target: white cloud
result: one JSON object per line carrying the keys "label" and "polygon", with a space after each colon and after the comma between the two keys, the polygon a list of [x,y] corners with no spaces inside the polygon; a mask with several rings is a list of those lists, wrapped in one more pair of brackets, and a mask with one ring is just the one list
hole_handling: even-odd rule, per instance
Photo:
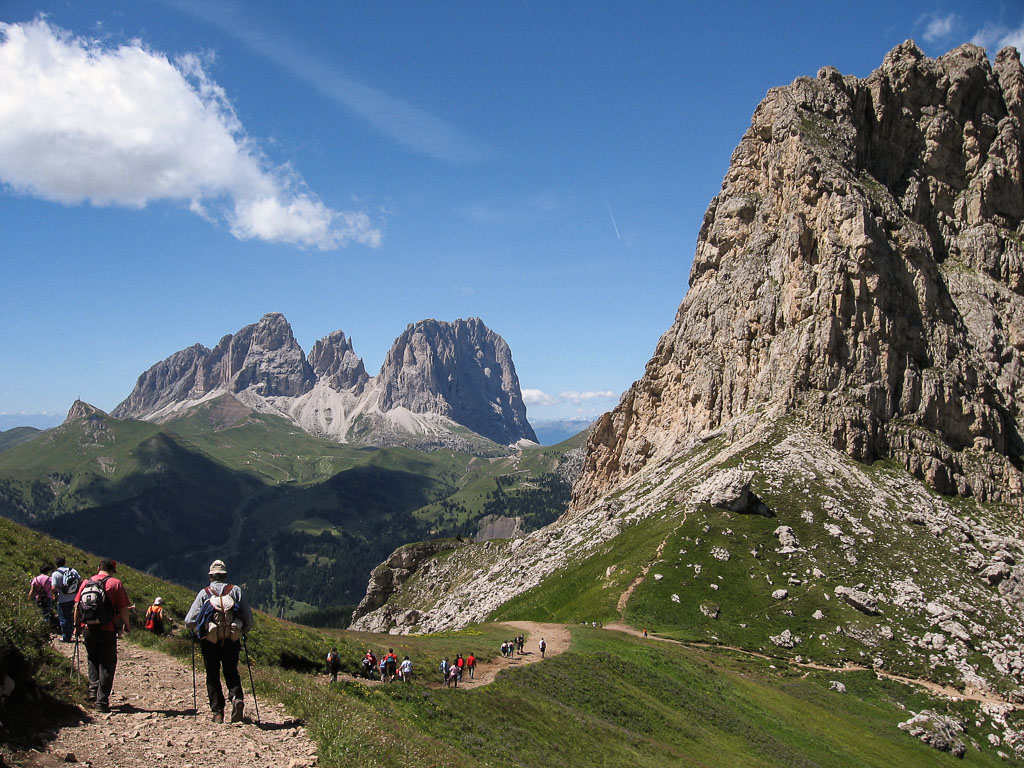
{"label": "white cloud", "polygon": [[523,389],[521,390],[524,403],[529,406],[547,406],[559,404],[561,400],[538,389]]}
{"label": "white cloud", "polygon": [[562,392],[559,396],[565,401],[578,405],[584,401],[599,399],[613,399],[617,397],[616,392],[606,390],[604,391],[587,391],[583,392],[571,391]]}
{"label": "white cloud", "polygon": [[927,14],[919,20],[925,25],[922,34],[923,39],[927,42],[932,43],[940,42],[949,38],[953,33],[959,21],[957,15],[953,13],[943,15],[939,12]]}
{"label": "white cloud", "polygon": [[395,141],[419,153],[451,163],[473,163],[485,160],[493,154],[491,149],[443,119],[356,79],[308,54],[305,47],[292,42],[269,27],[251,24],[249,8],[226,0],[214,3],[191,0],[164,0],[168,5],[212,25],[246,44],[250,49],[286,70],[337,104],[349,110]]}
{"label": "white cloud", "polygon": [[555,396],[538,389],[521,389],[525,405],[546,406],[558,405],[566,402],[578,405],[591,400],[613,399],[617,397],[616,393],[610,390],[600,391],[564,391]]}
{"label": "white cloud", "polygon": [[43,18],[27,24],[0,24],[0,181],[15,192],[67,204],[117,205],[140,208],[157,199],[183,202],[198,216],[227,222],[235,236],[327,249],[355,241],[375,246],[381,239],[365,214],[334,211],[313,196],[289,168],[273,168],[245,132],[223,89],[207,76],[198,57],[189,54],[173,61],[136,41],[114,48],[54,28]]}
{"label": "white cloud", "polygon": [[1015,29],[1004,25],[991,23],[986,25],[974,35],[971,42],[987,49],[991,56],[1004,46],[1014,46],[1020,51],[1024,51],[1024,18],[1022,18],[1021,24]]}

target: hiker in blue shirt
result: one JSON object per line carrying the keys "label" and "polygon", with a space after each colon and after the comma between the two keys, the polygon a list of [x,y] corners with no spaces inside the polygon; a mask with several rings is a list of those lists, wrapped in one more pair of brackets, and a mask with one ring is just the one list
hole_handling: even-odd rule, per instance
{"label": "hiker in blue shirt", "polygon": [[73,615],[75,600],[81,581],[81,577],[78,571],[73,568],[67,567],[65,558],[61,556],[56,559],[56,567],[51,576],[52,590],[57,600],[58,606],[57,612],[61,633],[61,641],[67,643],[72,642],[72,638],[74,627]]}
{"label": "hiker in blue shirt", "polygon": [[242,638],[253,627],[253,615],[247,600],[239,587],[226,582],[227,570],[223,560],[214,560],[209,569],[210,585],[199,591],[185,618],[185,624],[198,636],[206,674],[207,688],[213,723],[224,723],[225,698],[220,683],[220,671],[222,666],[229,699],[232,704],[230,722],[242,721],[244,708],[242,687],[238,666]]}

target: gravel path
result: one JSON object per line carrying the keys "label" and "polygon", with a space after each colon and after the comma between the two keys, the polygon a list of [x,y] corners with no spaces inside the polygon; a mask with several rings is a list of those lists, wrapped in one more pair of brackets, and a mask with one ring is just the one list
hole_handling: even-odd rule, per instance
{"label": "gravel path", "polygon": [[[50,768],[75,762],[97,768],[263,768],[307,768],[316,765],[316,747],[299,723],[289,718],[280,706],[268,701],[259,701],[261,725],[257,725],[250,691],[246,689],[246,717],[242,723],[218,725],[210,722],[201,660],[197,659],[197,698],[200,714],[193,718],[192,669],[169,655],[121,641],[118,650],[118,665],[110,702],[111,712],[103,714],[91,709],[82,723],[61,728],[44,753],[33,753],[26,765]],[[59,643],[54,646],[70,658],[74,645]],[[80,647],[83,674],[85,669],[84,647]],[[241,670],[244,682],[247,675],[244,665]]]}

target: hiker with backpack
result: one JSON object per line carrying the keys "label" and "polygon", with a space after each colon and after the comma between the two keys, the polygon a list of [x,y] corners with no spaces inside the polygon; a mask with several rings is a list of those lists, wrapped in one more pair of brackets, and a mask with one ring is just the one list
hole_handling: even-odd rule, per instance
{"label": "hiker with backpack", "polygon": [[413,665],[408,655],[406,655],[401,664],[399,670],[399,675],[401,680],[406,683],[411,681]]}
{"label": "hiker with backpack", "polygon": [[542,658],[544,658],[546,650],[546,643],[544,639],[545,638],[541,638],[539,642],[539,649],[541,653]]}
{"label": "hiker with backpack", "polygon": [[373,674],[377,664],[377,657],[373,654],[372,650],[368,650],[362,660],[362,665],[365,677],[372,680],[373,678]]}
{"label": "hiker with backpack", "polygon": [[122,582],[115,576],[117,563],[114,559],[105,559],[100,562],[97,574],[81,583],[74,602],[74,621],[77,631],[82,630],[88,663],[88,697],[101,712],[109,712],[109,701],[117,664],[117,637],[130,631],[130,601]]}
{"label": "hiker with backpack", "polygon": [[439,667],[442,677],[442,682],[448,687],[449,680],[448,680],[450,664],[448,658],[444,657],[441,662]]}
{"label": "hiker with backpack", "polygon": [[332,683],[337,682],[337,676],[341,669],[340,655],[336,647],[331,650],[327,656],[327,669]]}
{"label": "hiker with backpack", "polygon": [[231,703],[230,722],[241,722],[244,710],[243,692],[238,667],[242,639],[254,625],[252,611],[240,587],[226,582],[227,570],[224,561],[217,559],[209,567],[210,585],[199,591],[185,618],[185,623],[199,640],[206,676],[208,697],[214,723],[223,723],[226,702],[220,681],[221,668],[228,691],[228,699]]}
{"label": "hiker with backpack", "polygon": [[53,568],[47,564],[41,567],[38,575],[34,577],[30,584],[28,595],[29,599],[34,601],[41,612],[43,618],[48,624],[51,620],[53,592],[50,574]]}
{"label": "hiker with backpack", "polygon": [[62,556],[56,559],[56,567],[51,576],[51,588],[57,599],[57,615],[61,632],[61,641],[67,643],[73,642],[74,624],[74,608],[75,600],[81,581],[81,576],[77,570],[66,566],[66,559]]}
{"label": "hiker with backpack", "polygon": [[148,609],[145,618],[144,628],[158,635],[162,635],[164,631],[163,602],[162,597],[155,597],[154,603]]}

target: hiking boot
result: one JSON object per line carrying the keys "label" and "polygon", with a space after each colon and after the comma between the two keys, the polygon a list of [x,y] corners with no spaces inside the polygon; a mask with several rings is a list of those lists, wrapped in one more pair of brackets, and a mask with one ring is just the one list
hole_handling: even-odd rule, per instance
{"label": "hiking boot", "polygon": [[96,707],[100,713],[109,713],[110,709],[109,704],[105,702],[97,702]]}
{"label": "hiking boot", "polygon": [[241,722],[243,719],[244,702],[241,700],[237,700],[232,703],[230,722],[233,723]]}
{"label": "hiking boot", "polygon": [[224,713],[220,711],[212,713],[211,719],[213,723],[219,724],[224,722]]}

